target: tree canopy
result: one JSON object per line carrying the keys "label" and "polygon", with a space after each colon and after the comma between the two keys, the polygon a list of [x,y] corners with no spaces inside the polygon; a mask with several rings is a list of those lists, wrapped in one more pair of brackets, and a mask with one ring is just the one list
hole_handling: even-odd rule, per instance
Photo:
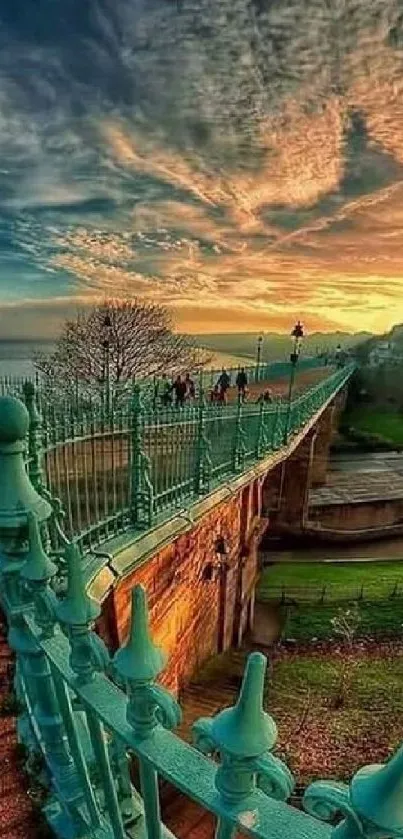
{"label": "tree canopy", "polygon": [[91,309],[79,312],[75,318],[66,320],[56,344],[55,352],[49,356],[38,354],[34,360],[36,368],[50,378],[64,384],[66,388],[74,382],[91,386],[104,383],[107,377],[112,386],[137,378],[193,372],[203,367],[208,360],[206,353],[198,348],[190,337],[175,332],[171,315],[163,306],[135,299],[120,300],[106,299]]}

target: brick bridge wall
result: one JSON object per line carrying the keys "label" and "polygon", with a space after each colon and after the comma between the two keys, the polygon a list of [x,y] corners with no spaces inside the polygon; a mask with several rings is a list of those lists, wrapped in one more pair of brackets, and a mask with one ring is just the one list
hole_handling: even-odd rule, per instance
{"label": "brick bridge wall", "polygon": [[[279,464],[278,457],[273,459],[273,468],[206,513],[192,529],[181,535],[116,582],[103,604],[103,614],[98,628],[111,647],[115,647],[127,637],[132,587],[141,582],[147,591],[153,636],[170,657],[161,681],[177,693],[207,658],[240,643],[246,631],[253,621],[255,584],[258,572],[258,546],[267,527],[302,527],[308,500],[308,489],[312,481],[318,483],[325,478],[327,460],[331,438],[335,425],[336,411],[333,405],[325,411],[316,427],[311,429],[287,459]],[[221,540],[225,548],[225,555],[217,553],[217,543]]]}
{"label": "brick bridge wall", "polygon": [[[240,642],[244,633],[253,620],[254,592],[257,573],[257,549],[262,530],[261,507],[261,480],[255,480],[226,503],[222,503],[205,515],[192,530],[182,535],[120,581],[110,594],[103,610],[102,634],[108,636],[113,646],[127,637],[131,592],[134,585],[141,583],[147,591],[153,637],[169,656],[167,667],[161,681],[176,692],[187,682],[195,671],[207,658]],[[225,555],[217,554],[217,544],[220,540],[225,547]],[[115,624],[117,631],[116,636],[111,638],[111,629]]]}

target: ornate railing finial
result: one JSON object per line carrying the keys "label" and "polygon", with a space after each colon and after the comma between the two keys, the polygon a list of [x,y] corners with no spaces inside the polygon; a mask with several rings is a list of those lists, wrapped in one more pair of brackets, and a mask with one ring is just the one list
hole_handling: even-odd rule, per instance
{"label": "ornate railing finial", "polygon": [[329,781],[318,781],[311,784],[306,791],[303,801],[304,807],[308,813],[325,821],[333,821],[338,814],[346,816],[332,832],[332,839],[397,839],[403,836],[403,748],[402,746],[387,764],[367,766],[359,770],[353,778],[350,785]]}
{"label": "ornate railing finial", "polygon": [[202,718],[193,725],[195,743],[200,750],[208,754],[218,751],[222,761],[216,773],[216,785],[223,798],[234,804],[241,801],[252,793],[256,783],[265,792],[272,797],[284,800],[291,794],[294,784],[292,776],[285,764],[269,753],[276,741],[277,731],[275,722],[263,709],[264,682],[267,660],[261,653],[256,652],[251,654],[248,658],[238,701],[234,707],[222,711],[214,718]]}
{"label": "ornate railing finial", "polygon": [[97,619],[101,612],[99,604],[87,594],[82,569],[82,557],[76,544],[72,543],[65,547],[65,557],[67,565],[68,580],[67,585],[67,592],[65,597],[60,603],[58,607],[58,616],[62,623],[71,626],[91,623]]}
{"label": "ornate railing finial", "polygon": [[74,544],[69,544],[65,549],[68,579],[66,597],[57,604],[57,618],[68,627],[71,649],[70,664],[77,676],[83,681],[90,681],[94,676],[96,671],[103,671],[109,666],[109,655],[103,640],[91,630],[92,625],[99,616],[101,612],[99,604],[87,594],[85,584],[82,567],[82,558],[78,547]]}
{"label": "ornate railing finial", "polygon": [[33,512],[41,524],[50,517],[52,510],[47,500],[40,496],[32,484],[25,468],[24,455],[26,448],[26,440],[29,424],[29,415],[27,409],[21,401],[11,396],[0,397],[0,541],[10,546],[10,539],[14,550],[22,549],[26,538],[28,513]]}
{"label": "ornate railing finial", "polygon": [[43,548],[38,522],[36,517],[31,511],[28,515],[28,535],[29,547],[25,564],[22,571],[22,577],[29,582],[36,583],[49,582],[57,571],[57,567],[49,558]]}
{"label": "ornate railing finial", "polygon": [[21,577],[29,585],[33,598],[36,622],[46,637],[53,636],[56,619],[56,596],[50,587],[50,582],[57,572],[57,567],[48,557],[43,547],[38,521],[33,513],[28,514],[28,535],[29,547],[26,561],[21,571]]}
{"label": "ornate railing finial", "polygon": [[156,679],[163,669],[166,663],[166,657],[162,650],[154,644],[150,636],[148,614],[148,607],[144,588],[139,585],[132,590],[132,609],[130,631],[126,645],[116,653],[114,662],[120,677],[126,681],[132,680],[147,682]]}
{"label": "ornate railing finial", "polygon": [[161,686],[154,684],[154,681],[164,668],[166,659],[164,652],[153,643],[150,635],[148,619],[148,612],[145,592],[143,586],[136,586],[132,593],[132,613],[128,642],[114,655],[114,665],[118,675],[127,684],[130,699],[128,709],[128,720],[139,737],[147,737],[156,725],[161,724],[167,728],[174,728],[180,721],[180,708],[171,694]]}

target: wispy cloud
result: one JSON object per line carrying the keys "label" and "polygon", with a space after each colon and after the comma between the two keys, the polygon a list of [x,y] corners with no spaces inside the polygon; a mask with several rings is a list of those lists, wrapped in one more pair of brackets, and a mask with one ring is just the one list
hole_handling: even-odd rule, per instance
{"label": "wispy cloud", "polygon": [[0,13],[0,262],[0,325],[4,331],[15,329],[14,312],[21,312],[20,330],[56,330],[64,311],[100,294],[139,295],[173,307],[182,329],[287,328],[291,318],[302,315],[311,328],[364,327],[382,331],[398,319],[403,300],[402,196],[403,184],[403,28],[397,0],[345,0],[341,3],[228,0],[170,3],[159,0],[94,0],[85,8],[66,0],[61,16],[49,0],[38,5],[16,0],[21,14],[12,16],[8,2]]}

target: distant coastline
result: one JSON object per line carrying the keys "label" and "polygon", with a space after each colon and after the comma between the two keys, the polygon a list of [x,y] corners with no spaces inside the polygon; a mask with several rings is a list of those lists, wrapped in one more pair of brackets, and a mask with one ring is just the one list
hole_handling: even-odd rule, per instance
{"label": "distant coastline", "polygon": [[[33,361],[33,357],[36,352],[51,353],[55,345],[54,341],[50,340],[0,340],[0,377],[11,376],[31,376],[35,373]],[[210,366],[217,368],[224,366],[228,367],[251,363],[251,359],[226,353],[217,352],[212,354],[213,358]]]}
{"label": "distant coastline", "polygon": [[0,340],[0,377],[9,376],[30,376],[34,374],[33,356],[37,352],[51,353],[54,346],[54,342],[50,340]]}

